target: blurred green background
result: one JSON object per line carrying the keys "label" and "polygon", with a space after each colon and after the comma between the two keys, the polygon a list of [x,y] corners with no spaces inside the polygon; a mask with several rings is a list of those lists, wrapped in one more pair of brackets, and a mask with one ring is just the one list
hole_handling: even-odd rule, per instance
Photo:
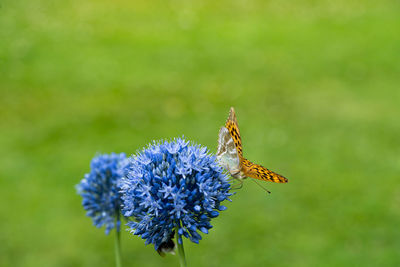
{"label": "blurred green background", "polygon": [[[114,262],[113,246],[114,236],[94,227],[81,206],[81,200],[74,187],[89,169],[90,160],[98,152],[120,152],[133,153],[154,139],[185,136],[215,151],[218,131],[225,121],[231,106],[236,108],[246,157],[288,177],[290,181],[287,185],[263,183],[273,193],[267,196],[255,183],[247,181],[228,204],[228,209],[212,222],[214,227],[198,245],[185,243],[188,266],[400,266],[400,230],[400,122],[400,3],[396,1],[310,1],[249,1],[241,0],[219,1],[138,1],[74,0],[56,1],[0,0],[0,266],[112,266]],[[139,238],[122,232],[124,266],[178,266],[178,258],[171,256],[162,258]]]}

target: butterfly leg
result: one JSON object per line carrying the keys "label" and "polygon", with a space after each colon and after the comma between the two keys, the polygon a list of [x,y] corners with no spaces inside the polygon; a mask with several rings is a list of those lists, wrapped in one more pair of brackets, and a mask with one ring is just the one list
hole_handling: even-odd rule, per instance
{"label": "butterfly leg", "polygon": [[239,181],[237,184],[233,185],[231,190],[238,190],[242,188],[243,186],[243,180],[238,179]]}

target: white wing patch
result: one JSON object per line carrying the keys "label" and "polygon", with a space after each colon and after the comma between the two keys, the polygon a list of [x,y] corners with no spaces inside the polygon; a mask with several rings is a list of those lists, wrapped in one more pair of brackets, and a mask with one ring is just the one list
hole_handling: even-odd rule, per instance
{"label": "white wing patch", "polygon": [[234,141],[231,136],[229,132],[225,127],[221,127],[219,134],[218,143],[217,154],[217,158],[222,166],[232,175],[234,175],[240,172],[240,161],[236,147]]}

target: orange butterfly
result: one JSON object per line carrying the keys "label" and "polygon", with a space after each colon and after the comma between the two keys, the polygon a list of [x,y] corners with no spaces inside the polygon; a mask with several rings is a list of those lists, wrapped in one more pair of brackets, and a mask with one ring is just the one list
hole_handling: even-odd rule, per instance
{"label": "orange butterfly", "polygon": [[287,183],[288,179],[260,165],[251,162],[243,157],[241,138],[235,113],[234,108],[231,106],[229,116],[226,122],[225,127],[221,127],[219,134],[217,154],[217,158],[223,167],[228,170],[232,177],[236,178],[242,183],[243,179],[249,177],[265,181],[280,183]]}

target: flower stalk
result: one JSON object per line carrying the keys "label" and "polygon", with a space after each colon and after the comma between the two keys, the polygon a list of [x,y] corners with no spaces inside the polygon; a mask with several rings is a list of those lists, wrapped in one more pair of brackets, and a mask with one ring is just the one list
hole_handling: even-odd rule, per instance
{"label": "flower stalk", "polygon": [[180,244],[179,239],[179,232],[178,234],[179,227],[177,226],[175,230],[176,234],[176,240],[178,249],[178,253],[180,264],[181,267],[186,267],[186,261],[184,249],[183,245],[183,241],[182,239]]}
{"label": "flower stalk", "polygon": [[115,234],[115,255],[116,267],[121,267],[121,254],[120,237],[120,233],[119,229],[116,229]]}

